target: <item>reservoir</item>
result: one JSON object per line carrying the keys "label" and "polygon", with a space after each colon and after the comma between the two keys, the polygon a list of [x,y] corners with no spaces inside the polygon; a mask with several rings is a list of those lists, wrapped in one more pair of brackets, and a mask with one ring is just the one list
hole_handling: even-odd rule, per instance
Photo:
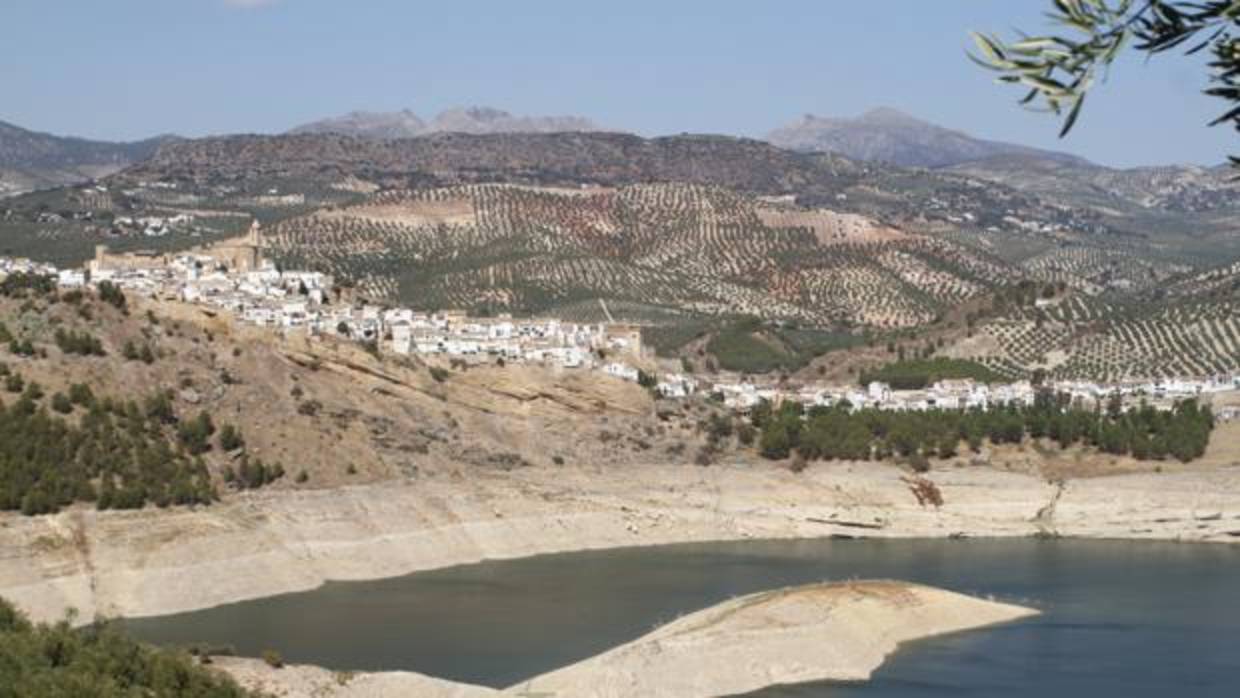
{"label": "reservoir", "polygon": [[456,567],[378,581],[330,583],[318,589],[170,616],[123,621],[124,628],[141,639],[165,645],[229,645],[248,657],[274,648],[290,663],[310,663],[341,670],[408,670],[463,682],[503,687],[599,653],[633,639],[676,616],[751,592],[819,581],[876,578],[905,580],[1039,608],[1044,615],[1017,623],[915,642],[902,648],[867,683],[803,685],[773,688],[751,695],[765,698],[931,696],[1240,696],[1240,547],[1191,544],[1016,539],[1012,540],[809,540],[695,544],[561,554]]}

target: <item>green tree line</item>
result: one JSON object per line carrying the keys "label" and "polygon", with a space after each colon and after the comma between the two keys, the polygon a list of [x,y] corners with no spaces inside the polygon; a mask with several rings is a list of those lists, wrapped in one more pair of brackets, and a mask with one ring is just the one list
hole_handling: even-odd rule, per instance
{"label": "green tree line", "polygon": [[1019,444],[1028,438],[1053,440],[1062,447],[1085,445],[1113,455],[1130,455],[1143,461],[1173,458],[1186,462],[1204,455],[1214,423],[1211,411],[1194,400],[1181,401],[1170,410],[1158,410],[1147,404],[1122,413],[1114,403],[1105,410],[1075,407],[1064,397],[1043,391],[1032,406],[1009,405],[992,409],[909,411],[905,412],[871,409],[852,410],[846,405],[805,409],[798,403],[788,402],[774,410],[767,402],[756,407],[750,419],[760,431],[759,450],[766,458],[781,459],[795,453],[808,460],[879,460],[896,457],[954,457],[963,442],[973,451],[980,451],[984,444]]}

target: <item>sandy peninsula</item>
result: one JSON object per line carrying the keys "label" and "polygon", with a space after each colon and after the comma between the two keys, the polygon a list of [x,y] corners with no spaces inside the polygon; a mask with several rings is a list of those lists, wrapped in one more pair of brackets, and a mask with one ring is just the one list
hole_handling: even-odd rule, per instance
{"label": "sandy peninsula", "polygon": [[506,695],[571,696],[585,698],[702,698],[748,692],[774,685],[830,680],[865,680],[903,642],[1025,618],[1037,614],[1031,609],[983,600],[925,586],[891,581],[864,581],[803,586],[748,595],[681,617],[644,636],[599,655],[520,683],[503,691],[461,684],[405,672],[342,674],[305,666],[274,669],[257,660],[224,659],[219,666],[245,685],[284,698],[395,698],[413,695],[435,698],[479,698]]}

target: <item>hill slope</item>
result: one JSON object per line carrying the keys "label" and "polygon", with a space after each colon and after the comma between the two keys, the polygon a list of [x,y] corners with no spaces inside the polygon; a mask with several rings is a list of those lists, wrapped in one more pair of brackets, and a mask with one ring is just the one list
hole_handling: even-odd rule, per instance
{"label": "hill slope", "polygon": [[159,137],[131,143],[118,143],[59,136],[28,130],[0,120],[0,196],[33,189],[65,185],[104,176],[150,156],[160,145],[169,141],[171,137]]}
{"label": "hill slope", "polygon": [[1154,211],[1181,214],[1240,211],[1240,182],[1234,181],[1235,173],[1226,167],[1170,166],[1115,169],[1084,163],[1058,160],[1037,155],[1004,155],[956,165],[950,171],[973,177],[999,182],[1036,195],[1119,213]]}
{"label": "hill slope", "polygon": [[683,184],[647,184],[614,188],[566,189],[484,185],[381,193],[360,203],[281,221],[268,234],[273,252],[293,266],[325,268],[358,282],[373,296],[398,297],[417,306],[544,313],[582,320],[602,320],[601,299],[615,316],[659,321],[670,316],[751,314],[771,318],[795,318],[812,323],[899,327],[925,323],[948,307],[979,294],[1017,272],[991,257],[936,238],[907,234],[858,215],[777,207],[723,188]]}

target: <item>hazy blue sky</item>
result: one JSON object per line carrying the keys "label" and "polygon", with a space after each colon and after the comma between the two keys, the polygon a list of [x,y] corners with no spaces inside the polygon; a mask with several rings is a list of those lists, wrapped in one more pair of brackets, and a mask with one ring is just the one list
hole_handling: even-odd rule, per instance
{"label": "hazy blue sky", "polygon": [[759,136],[803,113],[849,116],[883,104],[977,135],[1064,149],[1113,165],[1179,162],[1220,163],[1237,145],[1233,131],[1204,126],[1222,106],[1199,94],[1206,80],[1199,61],[1174,57],[1128,61],[1098,90],[1076,130],[1065,143],[1056,140],[1057,125],[1050,117],[1024,113],[1014,104],[1018,95],[964,60],[968,29],[1040,29],[1048,0],[749,0],[573,1],[362,0],[3,0],[0,17],[0,119],[41,130],[110,139],[143,137],[164,131],[194,136],[228,132],[277,132],[308,120],[356,109],[389,110],[409,107],[425,117],[450,106],[484,104],[526,114],[580,114],[612,127],[651,135],[693,131]]}

